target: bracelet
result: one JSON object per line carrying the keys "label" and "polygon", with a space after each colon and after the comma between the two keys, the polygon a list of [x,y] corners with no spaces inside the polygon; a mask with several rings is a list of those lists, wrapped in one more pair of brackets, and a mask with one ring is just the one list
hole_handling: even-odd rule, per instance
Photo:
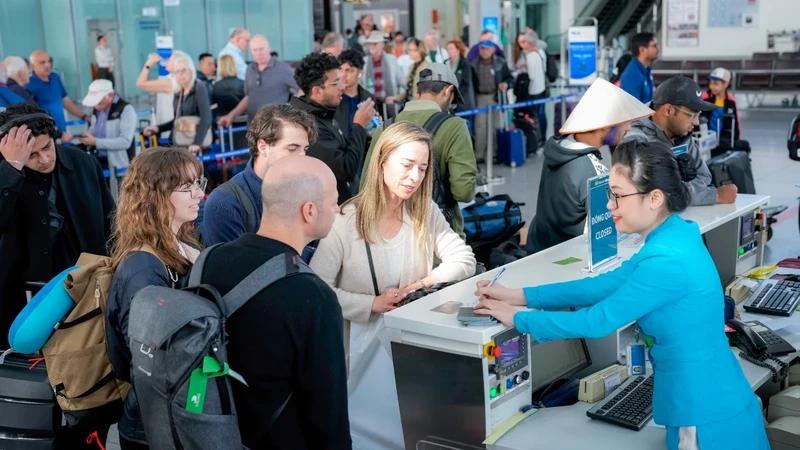
{"label": "bracelet", "polygon": [[7,160],[9,159],[5,160],[10,163],[19,164],[23,166],[25,165],[25,163],[24,161],[14,160]]}
{"label": "bracelet", "polygon": [[423,289],[427,288],[427,287],[422,280],[423,279],[419,279],[418,281],[421,285]]}
{"label": "bracelet", "polygon": [[150,70],[151,68],[151,66],[147,65],[145,65],[145,69]]}

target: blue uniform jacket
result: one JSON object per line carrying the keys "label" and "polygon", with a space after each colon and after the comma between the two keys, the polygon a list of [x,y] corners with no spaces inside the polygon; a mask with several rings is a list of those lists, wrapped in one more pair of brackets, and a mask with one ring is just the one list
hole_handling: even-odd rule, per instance
{"label": "blue uniform jacket", "polygon": [[[694,426],[730,419],[745,409],[753,399],[754,394],[724,335],[724,300],[718,272],[703,242],[698,226],[673,214],[647,236],[644,246],[629,260],[613,271],[591,278],[524,289],[529,307],[545,310],[516,313],[514,320],[516,328],[539,341],[573,338],[598,338],[607,336],[626,324],[637,321],[643,333],[653,338],[653,344],[650,353],[655,379],[653,406],[655,422],[669,427]],[[575,312],[559,311],[571,306],[584,308]]]}
{"label": "blue uniform jacket", "polygon": [[645,67],[638,59],[633,58],[624,71],[620,78],[620,87],[625,91],[635,97],[645,105],[653,100],[654,86],[652,72],[650,67]]}

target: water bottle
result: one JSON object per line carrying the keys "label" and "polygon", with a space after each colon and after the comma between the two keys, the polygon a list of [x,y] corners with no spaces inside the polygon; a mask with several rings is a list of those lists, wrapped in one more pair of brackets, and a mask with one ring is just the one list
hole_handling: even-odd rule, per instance
{"label": "water bottle", "polygon": [[[366,128],[366,131],[370,133],[383,123],[383,120],[381,116],[376,112],[375,113]],[[362,102],[357,105],[358,109],[359,107],[360,109],[364,102]]]}
{"label": "water bottle", "polygon": [[369,92],[373,95],[375,95],[374,79],[371,77],[370,76],[367,80],[367,85],[366,87]]}

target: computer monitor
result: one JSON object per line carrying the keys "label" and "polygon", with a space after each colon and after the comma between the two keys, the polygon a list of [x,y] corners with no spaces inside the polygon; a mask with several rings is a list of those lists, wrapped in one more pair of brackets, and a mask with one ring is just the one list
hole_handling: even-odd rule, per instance
{"label": "computer monitor", "polygon": [[558,379],[570,377],[591,365],[591,359],[585,341],[581,339],[558,340],[539,343],[531,336],[530,358],[531,388],[534,393],[546,387]]}

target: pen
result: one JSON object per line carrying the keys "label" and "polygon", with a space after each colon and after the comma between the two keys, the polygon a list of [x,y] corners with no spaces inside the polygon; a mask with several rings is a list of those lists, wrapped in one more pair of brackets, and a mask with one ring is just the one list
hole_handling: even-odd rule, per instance
{"label": "pen", "polygon": [[[500,271],[496,274],[495,275],[487,286],[487,287],[491,287],[495,282],[499,280],[501,276],[505,273],[506,269],[505,267],[502,267]],[[478,296],[473,303],[473,306],[477,304],[477,303],[480,298],[480,296]]]}

